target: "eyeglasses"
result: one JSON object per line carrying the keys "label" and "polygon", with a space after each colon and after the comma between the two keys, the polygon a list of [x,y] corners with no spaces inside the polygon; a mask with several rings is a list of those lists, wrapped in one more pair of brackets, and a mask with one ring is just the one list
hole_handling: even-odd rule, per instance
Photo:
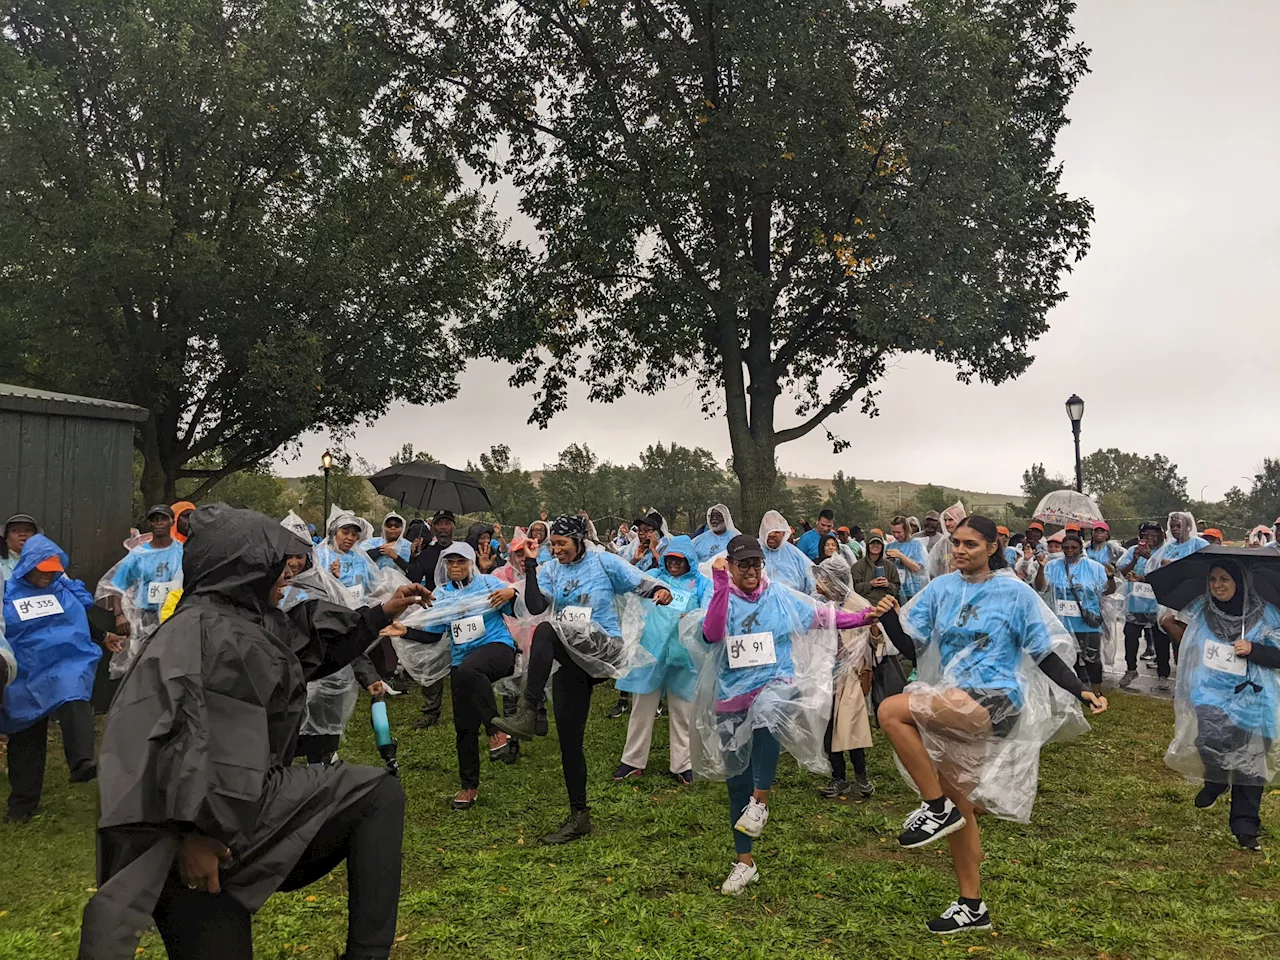
{"label": "eyeglasses", "polygon": [[763,559],[759,558],[752,558],[736,562],[736,565],[739,570],[745,572],[754,569],[762,569],[764,565]]}

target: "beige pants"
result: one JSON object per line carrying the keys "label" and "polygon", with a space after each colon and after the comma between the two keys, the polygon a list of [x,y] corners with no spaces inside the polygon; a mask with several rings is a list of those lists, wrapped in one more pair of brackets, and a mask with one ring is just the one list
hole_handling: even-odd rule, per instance
{"label": "beige pants", "polygon": [[[623,763],[636,768],[645,769],[648,762],[657,709],[661,701],[661,690],[645,694],[633,694],[628,727],[628,734],[622,758]],[[680,773],[691,769],[690,734],[691,702],[674,696],[668,696],[670,772]]]}

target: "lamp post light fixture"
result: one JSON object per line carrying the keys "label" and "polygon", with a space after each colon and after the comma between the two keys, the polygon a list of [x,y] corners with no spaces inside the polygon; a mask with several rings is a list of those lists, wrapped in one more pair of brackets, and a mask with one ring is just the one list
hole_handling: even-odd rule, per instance
{"label": "lamp post light fixture", "polygon": [[322,528],[323,526],[327,535],[327,520],[329,512],[329,477],[330,471],[333,465],[333,456],[327,448],[322,455],[321,460],[321,464],[324,475]]}
{"label": "lamp post light fixture", "polygon": [[1066,411],[1072,425],[1075,451],[1075,487],[1078,492],[1082,492],[1082,468],[1080,446],[1080,435],[1081,423],[1084,413],[1084,402],[1078,395],[1074,394],[1065,402]]}

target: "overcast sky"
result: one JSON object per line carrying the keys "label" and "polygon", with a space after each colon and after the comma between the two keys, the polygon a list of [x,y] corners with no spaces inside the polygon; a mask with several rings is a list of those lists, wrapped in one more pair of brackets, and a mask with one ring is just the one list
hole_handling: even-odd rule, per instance
{"label": "overcast sky", "polygon": [[[1071,122],[1059,139],[1066,192],[1092,200],[1096,213],[1090,253],[1065,280],[1069,298],[1050,314],[1051,331],[1034,346],[1035,364],[1018,380],[998,387],[961,385],[951,367],[917,356],[901,357],[881,385],[880,417],[868,421],[854,408],[828,421],[836,433],[852,441],[850,450],[833,456],[821,430],[778,451],[784,471],[827,478],[837,470],[862,478],[920,482],[991,492],[1017,492],[1026,465],[1038,460],[1068,476],[1073,467],[1070,427],[1062,404],[1073,391],[1086,400],[1083,452],[1111,446],[1146,454],[1161,452],[1179,465],[1192,497],[1218,498],[1268,455],[1280,456],[1276,409],[1280,340],[1275,291],[1280,275],[1280,124],[1276,124],[1280,76],[1280,0],[1080,0],[1076,36],[1092,49],[1090,69],[1068,107]],[[589,404],[581,390],[546,432],[525,424],[531,396],[507,387],[505,367],[473,361],[455,400],[431,408],[395,406],[372,427],[358,428],[348,448],[381,467],[406,440],[459,468],[493,443],[507,442],[528,469],[537,469],[570,442],[585,443],[613,462],[631,463],[646,444],[662,441],[709,448],[721,461],[731,453],[725,422],[702,420],[691,385],[607,405]],[[305,473],[319,458],[327,439],[307,437],[301,460],[279,464],[285,474]],[[511,198],[499,197],[501,212],[513,216]]]}

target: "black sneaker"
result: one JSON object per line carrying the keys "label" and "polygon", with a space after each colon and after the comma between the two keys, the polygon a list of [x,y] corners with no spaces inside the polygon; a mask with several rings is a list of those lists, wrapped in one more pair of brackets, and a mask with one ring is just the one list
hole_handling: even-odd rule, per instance
{"label": "black sneaker", "polygon": [[835,799],[847,795],[850,788],[848,781],[840,778],[833,778],[823,787],[819,791],[820,796],[829,799]]}
{"label": "black sneaker", "polygon": [[535,734],[540,737],[548,735],[549,729],[547,710],[545,704],[538,707],[535,718],[534,729]]}
{"label": "black sneaker", "polygon": [[861,799],[866,800],[872,797],[875,793],[876,789],[873,783],[866,777],[857,778],[857,785]]}
{"label": "black sneaker", "polygon": [[625,763],[621,763],[619,767],[613,772],[612,779],[616,782],[620,782],[627,779],[643,777],[644,769],[631,766]]}
{"label": "black sneaker", "polygon": [[966,822],[964,817],[949,799],[945,799],[942,812],[934,812],[927,802],[922,802],[921,806],[906,819],[903,831],[897,840],[902,847],[912,849],[924,846],[963,828]]}
{"label": "black sneaker", "polygon": [[412,725],[414,729],[423,730],[428,730],[435,726],[439,723],[439,716],[421,715],[413,721]]}
{"label": "black sneaker", "polygon": [[505,755],[501,758],[503,763],[508,765],[512,765],[516,763],[520,754],[520,741],[516,739],[511,739],[508,743]]}
{"label": "black sneaker", "polygon": [[613,707],[606,715],[608,719],[616,719],[625,715],[630,710],[630,703],[629,698],[622,696],[618,700]]}
{"label": "black sneaker", "polygon": [[492,727],[519,740],[532,740],[536,734],[536,709],[526,700],[521,702],[519,709],[516,714],[510,717],[495,717],[492,722]]}
{"label": "black sneaker", "polygon": [[1156,658],[1156,654],[1154,650],[1148,650],[1141,653],[1140,659],[1146,661],[1154,661]]}
{"label": "black sneaker", "polygon": [[541,838],[541,843],[545,845],[562,845],[587,836],[593,832],[589,812],[585,810],[571,812],[570,816],[556,831]]}
{"label": "black sneaker", "polygon": [[1237,837],[1238,844],[1241,849],[1251,852],[1258,852],[1262,850],[1257,836],[1251,835],[1242,835]]}
{"label": "black sneaker", "polygon": [[983,931],[991,929],[991,922],[989,912],[985,902],[980,902],[976,910],[957,901],[951,904],[939,917],[927,922],[927,927],[931,932],[942,935],[954,934],[969,931]]}
{"label": "black sneaker", "polygon": [[71,771],[69,776],[70,782],[76,784],[89,782],[97,778],[97,765],[92,761],[88,761],[77,765],[75,769]]}
{"label": "black sneaker", "polygon": [[1225,786],[1213,783],[1205,783],[1202,788],[1195,797],[1194,804],[1197,808],[1204,809],[1212,807],[1216,801],[1225,791]]}

